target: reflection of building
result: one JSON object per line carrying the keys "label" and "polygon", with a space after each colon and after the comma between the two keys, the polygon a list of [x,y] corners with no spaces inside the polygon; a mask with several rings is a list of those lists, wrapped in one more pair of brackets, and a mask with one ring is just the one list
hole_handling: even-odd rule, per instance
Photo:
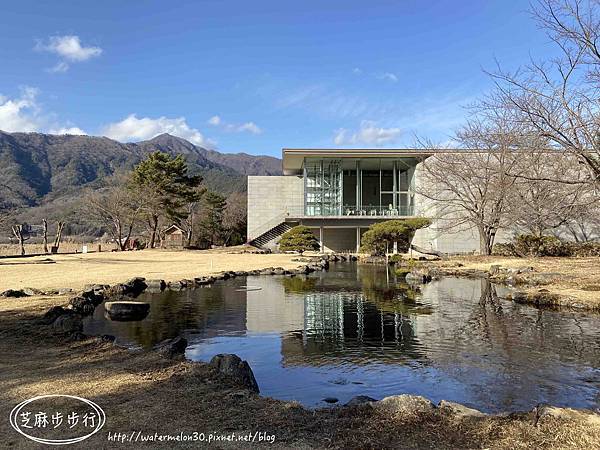
{"label": "reflection of building", "polygon": [[376,362],[397,362],[399,352],[414,360],[420,357],[415,350],[416,339],[413,329],[413,316],[399,311],[386,311],[379,309],[376,303],[366,300],[361,292],[345,293],[328,293],[306,293],[305,298],[305,320],[303,329],[282,336],[282,355],[284,365],[322,365],[332,358],[340,360],[347,359],[358,365]]}
{"label": "reflection of building", "polygon": [[[395,281],[386,279],[384,267],[372,265],[363,266],[357,271],[354,265],[347,265],[332,273],[325,272],[307,277],[253,277],[248,280],[249,288],[246,306],[246,329],[250,332],[281,332],[283,363],[287,365],[320,365],[329,358],[351,359],[355,362],[373,362],[374,352],[379,352],[375,359],[381,362],[392,361],[401,351],[411,358],[419,358],[414,349],[416,341],[413,324],[416,315],[430,313],[415,306],[408,306],[402,300],[407,293],[401,289],[397,289]],[[261,290],[251,290],[260,286]],[[386,355],[387,349],[392,351]]]}
{"label": "reflection of building", "polygon": [[[250,289],[247,293],[246,312],[246,329],[250,332],[286,332],[303,328],[304,304],[301,297],[285,295],[284,285],[278,280],[272,277],[253,277],[249,283],[251,283]],[[260,290],[251,290],[254,288],[260,288]]]}

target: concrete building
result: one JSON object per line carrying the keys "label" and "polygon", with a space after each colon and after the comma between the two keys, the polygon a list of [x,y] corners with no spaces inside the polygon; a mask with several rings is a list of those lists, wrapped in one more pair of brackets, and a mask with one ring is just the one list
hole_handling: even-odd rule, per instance
{"label": "concrete building", "polygon": [[423,248],[449,253],[466,253],[478,250],[479,244],[476,231],[468,230],[457,233],[440,233],[436,231],[435,220],[435,207],[417,192],[421,191],[419,174],[423,161],[432,154],[414,149],[283,149],[283,176],[248,176],[248,215],[247,234],[249,242],[260,247],[274,247],[282,233],[299,224],[310,227],[321,242],[321,250],[327,252],[356,252],[360,246],[361,237],[371,224],[386,220],[419,216],[432,218],[435,222],[431,227],[418,231],[413,243]]}

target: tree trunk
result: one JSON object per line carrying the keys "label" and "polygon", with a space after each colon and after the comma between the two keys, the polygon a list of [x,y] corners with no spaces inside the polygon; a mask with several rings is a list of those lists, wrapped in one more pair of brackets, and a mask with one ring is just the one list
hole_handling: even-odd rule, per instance
{"label": "tree trunk", "polygon": [[152,229],[150,243],[150,248],[154,248],[155,247],[156,237],[158,226],[158,218],[157,214],[152,216],[152,221],[151,226],[152,224]]}
{"label": "tree trunk", "polygon": [[58,221],[57,224],[57,229],[56,233],[53,247],[55,247],[57,252],[59,247],[62,235],[62,231],[65,224],[64,222]]}
{"label": "tree trunk", "polygon": [[49,253],[48,246],[48,224],[46,219],[43,219],[43,249],[44,253]]}
{"label": "tree trunk", "polygon": [[492,254],[492,250],[494,243],[496,232],[497,231],[493,228],[485,226],[480,226],[478,227],[480,242],[480,254],[488,256]]}
{"label": "tree trunk", "polygon": [[190,247],[191,245],[193,235],[193,231],[194,217],[193,207],[190,207],[189,212],[188,221],[187,240],[187,246]]}
{"label": "tree trunk", "polygon": [[21,256],[25,256],[24,239],[22,229],[22,225],[16,225],[12,227],[12,229],[14,236],[18,239],[20,248],[20,252]]}
{"label": "tree trunk", "polygon": [[116,238],[118,243],[118,249],[122,251],[124,251],[126,247],[127,243],[127,240],[124,241],[122,237],[122,228],[120,220],[116,219],[113,222],[115,229]]}

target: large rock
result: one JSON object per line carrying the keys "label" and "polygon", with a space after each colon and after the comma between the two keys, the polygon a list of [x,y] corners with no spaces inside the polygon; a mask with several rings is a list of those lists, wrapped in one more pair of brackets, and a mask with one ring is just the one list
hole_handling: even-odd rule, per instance
{"label": "large rock", "polygon": [[104,307],[110,319],[117,321],[136,321],[144,319],[148,315],[150,308],[150,304],[145,302],[125,301],[116,301],[112,302],[105,302]]}
{"label": "large rock", "polygon": [[96,305],[95,305],[93,301],[87,298],[81,296],[77,296],[70,299],[69,304],[72,310],[76,312],[81,314],[88,315],[93,314]]}
{"label": "large rock", "polygon": [[165,290],[165,289],[167,285],[165,281],[161,279],[156,279],[152,280],[146,280],[145,282],[147,285],[147,290],[154,292],[159,292]]}
{"label": "large rock", "polygon": [[176,357],[184,354],[187,346],[188,342],[184,337],[179,336],[172,339],[167,339],[154,346],[154,350],[160,354],[165,357],[170,358]]}
{"label": "large rock", "polygon": [[185,289],[187,285],[184,280],[181,280],[177,281],[172,281],[167,284],[169,290],[178,291]]}
{"label": "large rock", "polygon": [[387,415],[411,415],[431,412],[435,409],[435,405],[427,399],[421,396],[403,394],[401,395],[390,396],[372,404],[373,408]]}
{"label": "large rock", "polygon": [[137,297],[139,295],[147,288],[147,284],[145,283],[145,279],[141,277],[135,277],[124,283],[118,284],[111,287],[108,290],[109,295]]}
{"label": "large rock", "polygon": [[43,295],[45,293],[39,289],[26,287],[22,289],[22,292],[29,296]]}
{"label": "large rock", "polygon": [[454,416],[463,417],[485,417],[488,415],[476,409],[473,409],[461,404],[449,401],[443,400],[439,403],[438,407],[441,411],[449,414]]}
{"label": "large rock", "polygon": [[94,306],[98,306],[104,300],[105,296],[105,292],[109,286],[105,285],[93,284],[95,285],[86,285],[80,296],[92,302]]}
{"label": "large rock", "polygon": [[550,419],[564,421],[571,421],[579,423],[585,423],[591,426],[600,426],[600,414],[598,414],[588,410],[579,410],[568,408],[562,408],[544,404],[540,404],[532,411],[535,415],[535,425],[537,426],[540,422],[544,422]]}
{"label": "large rock", "polygon": [[253,373],[247,361],[242,361],[236,354],[218,354],[213,357],[210,362],[210,365],[216,368],[221,373],[233,379],[237,383],[246,387],[250,390],[257,393],[259,392],[259,388]]}
{"label": "large rock", "polygon": [[70,311],[66,309],[61,306],[52,306],[39,320],[40,324],[48,325],[52,324],[57,318],[64,314],[70,313]]}
{"label": "large rock", "polygon": [[425,268],[414,268],[406,274],[405,278],[408,283],[421,284],[429,283],[432,279],[432,275],[430,273],[429,269]]}
{"label": "large rock", "polygon": [[19,290],[10,289],[3,291],[0,295],[2,297],[9,297],[14,298],[27,297],[28,295],[23,289]]}
{"label": "large rock", "polygon": [[363,395],[359,395],[354,397],[344,405],[349,407],[362,405],[366,404],[370,404],[374,402],[377,402],[377,400],[369,396]]}
{"label": "large rock", "polygon": [[83,324],[81,316],[77,314],[73,313],[67,313],[59,316],[53,321],[52,326],[55,331],[61,332],[66,334],[79,333],[83,330]]}
{"label": "large rock", "polygon": [[203,286],[210,285],[215,282],[215,278],[211,276],[200,276],[202,277],[198,277],[194,278],[194,284],[198,286]]}

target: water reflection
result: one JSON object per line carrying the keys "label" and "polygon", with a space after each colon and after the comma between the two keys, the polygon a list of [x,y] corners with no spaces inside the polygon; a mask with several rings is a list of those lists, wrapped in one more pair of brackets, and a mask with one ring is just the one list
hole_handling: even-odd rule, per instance
{"label": "water reflection", "polygon": [[[103,317],[101,307],[87,323],[85,332],[116,335],[119,343],[149,348],[158,341],[184,333],[191,343],[186,356],[196,360],[209,360],[215,353],[227,352],[236,353],[250,362],[263,393],[283,399],[295,399],[314,406],[325,396],[334,396],[344,401],[359,393],[376,397],[406,392],[424,395],[434,400],[447,399],[462,402],[487,411],[528,408],[540,402],[581,407],[600,407],[600,317],[567,312],[545,311],[504,301],[499,298],[496,287],[485,281],[447,278],[424,286],[418,291],[410,288],[380,266],[342,264],[327,272],[301,277],[257,276],[217,283],[212,287],[186,291],[144,295],[139,299],[151,302],[151,312],[145,320],[133,323],[110,322]],[[244,284],[261,290],[239,290]]]}

